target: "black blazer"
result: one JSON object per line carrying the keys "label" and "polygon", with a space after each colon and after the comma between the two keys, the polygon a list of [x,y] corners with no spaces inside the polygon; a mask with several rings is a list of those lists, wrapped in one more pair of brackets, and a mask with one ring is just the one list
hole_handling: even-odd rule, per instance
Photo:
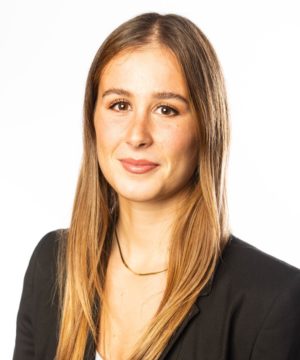
{"label": "black blazer", "polygon": [[[264,253],[247,243],[231,235],[230,241],[223,252],[214,276],[199,296],[188,315],[173,336],[161,356],[159,360],[187,360],[191,359],[208,360],[300,360],[300,270]],[[58,322],[57,309],[57,295],[54,290],[58,239],[58,231],[53,231],[44,236],[37,246],[32,256],[25,276],[22,296],[17,319],[17,328],[14,360],[53,360],[56,352]],[[85,357],[86,360],[95,360],[95,346],[89,339]]]}

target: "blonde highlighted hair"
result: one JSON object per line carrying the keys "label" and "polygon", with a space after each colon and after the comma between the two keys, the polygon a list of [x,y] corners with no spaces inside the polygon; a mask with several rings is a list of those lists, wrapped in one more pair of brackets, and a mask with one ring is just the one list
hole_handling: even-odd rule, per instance
{"label": "blonde highlighted hair", "polygon": [[136,346],[128,360],[157,360],[173,334],[187,315],[193,304],[214,273],[218,259],[229,238],[226,198],[226,180],[225,176],[229,144],[229,122],[225,87],[221,69],[214,50],[206,37],[196,25],[186,18],[175,14],[162,15],[155,13],[144,13],[124,23],[111,33],[98,50],[89,71],[86,87],[84,106],[84,153],[74,202],[71,222],[65,241],[61,242],[58,278],[61,304],[60,317],[60,329],[56,360],[83,360],[88,342],[97,345],[99,338],[99,327],[101,314],[106,304],[104,289],[106,270],[110,253],[114,220],[118,215],[118,202],[116,194],[104,177],[98,164],[95,131],[93,120],[99,85],[103,69],[113,57],[123,50],[138,48],[154,42],[166,47],[173,52],[181,65],[189,93],[190,102],[196,115],[198,139],[199,163],[190,181],[189,192],[173,228],[166,287],[159,307],[147,330],[137,341]]}

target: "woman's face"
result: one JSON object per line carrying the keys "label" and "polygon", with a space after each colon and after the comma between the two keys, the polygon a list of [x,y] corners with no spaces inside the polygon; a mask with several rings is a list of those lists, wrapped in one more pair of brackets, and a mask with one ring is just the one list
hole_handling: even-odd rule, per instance
{"label": "woman's face", "polygon": [[94,117],[94,123],[96,132],[98,161],[103,174],[108,182],[119,196],[132,201],[143,202],[149,202],[165,200],[180,194],[187,184],[197,166],[198,150],[196,138],[196,121],[189,105],[187,88],[178,61],[171,51],[158,45],[148,45],[137,50],[129,50],[119,53],[107,64],[102,73]]}

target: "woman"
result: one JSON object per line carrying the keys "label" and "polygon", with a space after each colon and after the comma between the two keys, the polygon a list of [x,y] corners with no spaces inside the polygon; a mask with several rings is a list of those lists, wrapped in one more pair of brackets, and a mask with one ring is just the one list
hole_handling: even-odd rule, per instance
{"label": "woman", "polygon": [[69,229],[53,231],[42,239],[33,253],[26,275],[17,323],[17,333],[14,360],[41,359],[71,360],[92,359],[144,359],[274,360],[300,359],[300,271],[262,252],[230,234],[227,220],[225,174],[229,140],[229,129],[226,96],[222,74],[215,52],[204,34],[189,20],[181,16],[147,13],[136,17],[118,27],[105,41],[97,52],[88,76],[84,107],[84,155]]}

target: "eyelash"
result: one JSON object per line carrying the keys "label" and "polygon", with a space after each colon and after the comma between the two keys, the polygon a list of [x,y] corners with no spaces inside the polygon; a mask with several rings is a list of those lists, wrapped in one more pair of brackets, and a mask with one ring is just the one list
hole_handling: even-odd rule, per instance
{"label": "eyelash", "polygon": [[[173,114],[169,115],[165,115],[168,116],[175,116],[179,114],[179,111],[173,107],[170,106],[164,103],[160,103],[156,108],[163,107],[167,108],[173,112]],[[110,103],[109,109],[113,110],[114,106],[121,103],[130,104],[124,99],[116,99],[111,105]],[[122,110],[118,110],[116,111],[122,112]]]}
{"label": "eyelash", "polygon": [[172,111],[174,113],[170,115],[165,115],[168,116],[175,116],[179,114],[179,111],[176,109],[175,108],[163,103],[162,103],[158,105],[157,108],[162,107],[164,107]]}
{"label": "eyelash", "polygon": [[[120,103],[124,103],[128,104],[128,102],[124,99],[119,99],[115,100],[112,104],[109,105],[109,109],[113,110],[113,107],[118,104]],[[120,109],[119,111],[121,111]]]}

